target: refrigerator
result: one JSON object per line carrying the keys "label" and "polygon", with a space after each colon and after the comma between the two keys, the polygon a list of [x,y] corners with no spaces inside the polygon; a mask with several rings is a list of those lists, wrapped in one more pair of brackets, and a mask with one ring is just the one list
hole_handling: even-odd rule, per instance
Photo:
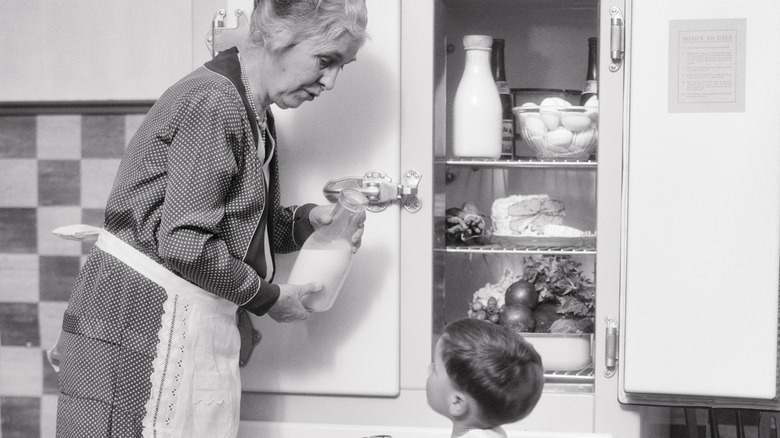
{"label": "refrigerator", "polygon": [[[591,328],[579,336],[576,352],[587,356],[583,367],[557,366],[546,369],[545,393],[531,416],[506,428],[516,436],[568,436],[667,437],[706,426],[695,415],[723,411],[761,413],[766,424],[779,409],[778,396],[778,283],[780,268],[780,80],[780,5],[773,0],[705,2],[578,0],[368,0],[370,38],[358,56],[358,62],[341,73],[334,90],[294,111],[276,111],[285,203],[327,202],[328,191],[352,183],[374,194],[379,186],[392,193],[369,212],[363,244],[336,306],[305,325],[280,325],[266,318],[251,318],[251,326],[263,336],[243,370],[242,435],[363,436],[444,436],[449,423],[426,407],[424,386],[433,344],[445,323],[466,316],[474,293],[487,284],[497,283],[508,269],[516,274],[528,258],[573,260],[595,285]],[[463,35],[484,34],[506,40],[506,75],[511,89],[582,90],[586,74],[588,37],[598,37],[598,145],[594,155],[583,161],[540,160],[520,155],[509,160],[471,160],[451,155],[452,103],[464,65]],[[449,209],[470,202],[488,218],[495,198],[544,193],[566,203],[566,224],[590,232],[587,243],[575,245],[448,244],[442,224]],[[193,27],[203,27],[209,51],[197,40],[200,56],[207,59],[215,41],[248,25],[236,10],[251,11],[251,1],[194,0]],[[283,281],[295,255],[282,258],[278,280]],[[570,336],[544,335],[555,343]],[[564,362],[573,347],[561,347]]]}

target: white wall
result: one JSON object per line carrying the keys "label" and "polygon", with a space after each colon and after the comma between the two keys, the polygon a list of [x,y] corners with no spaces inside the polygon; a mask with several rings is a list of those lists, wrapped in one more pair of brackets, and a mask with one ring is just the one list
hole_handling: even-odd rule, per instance
{"label": "white wall", "polygon": [[[191,70],[193,57],[191,4],[189,0],[135,0],[131,1],[65,0],[52,1],[34,0],[0,0],[0,60],[0,101],[125,100],[155,100],[168,87]],[[209,21],[203,23],[203,40],[210,27]]]}

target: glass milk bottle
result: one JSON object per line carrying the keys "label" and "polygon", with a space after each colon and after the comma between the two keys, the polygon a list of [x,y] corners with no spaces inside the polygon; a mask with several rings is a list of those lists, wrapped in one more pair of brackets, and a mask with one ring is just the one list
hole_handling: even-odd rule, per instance
{"label": "glass milk bottle", "polygon": [[312,282],[319,282],[323,284],[323,289],[305,297],[302,301],[304,306],[309,310],[316,312],[322,312],[331,308],[338,295],[350,268],[353,253],[352,236],[357,231],[360,219],[363,215],[367,201],[366,197],[357,190],[345,189],[340,192],[337,203],[332,213],[332,222],[316,230],[305,242],[300,251],[292,268],[288,283],[300,285]]}
{"label": "glass milk bottle", "polygon": [[471,157],[500,158],[502,151],[502,106],[491,70],[491,59],[492,37],[483,35],[466,35],[463,39],[466,56],[464,70],[454,98],[453,109],[453,154],[457,157]]}

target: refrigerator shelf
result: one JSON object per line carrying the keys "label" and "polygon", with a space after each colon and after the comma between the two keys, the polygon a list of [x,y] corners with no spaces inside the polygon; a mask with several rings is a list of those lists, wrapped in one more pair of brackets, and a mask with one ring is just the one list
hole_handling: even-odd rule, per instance
{"label": "refrigerator shelf", "polygon": [[541,254],[559,255],[568,254],[596,255],[596,250],[587,248],[551,247],[511,247],[511,248],[491,246],[450,246],[443,248],[435,248],[436,252],[471,254]]}
{"label": "refrigerator shelf", "polygon": [[477,167],[486,168],[486,167],[495,168],[580,168],[596,170],[597,166],[597,162],[592,160],[586,161],[543,160],[537,159],[513,160],[477,159],[471,158],[467,159],[463,159],[453,158],[455,159],[436,160],[436,164],[445,164],[449,166]]}
{"label": "refrigerator shelf", "polygon": [[592,392],[595,379],[595,372],[592,364],[582,370],[574,371],[546,371],[544,375],[546,392]]}

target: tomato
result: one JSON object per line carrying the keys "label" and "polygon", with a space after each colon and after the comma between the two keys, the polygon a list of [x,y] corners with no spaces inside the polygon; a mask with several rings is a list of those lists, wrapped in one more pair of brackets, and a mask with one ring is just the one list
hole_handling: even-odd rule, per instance
{"label": "tomato", "polygon": [[534,309],[538,303],[539,296],[533,284],[524,280],[519,280],[508,287],[505,293],[505,303],[507,306],[511,305],[520,304],[524,305],[531,309]]}
{"label": "tomato", "polygon": [[533,311],[536,322],[536,332],[549,332],[551,324],[562,317],[562,315],[558,314],[556,304],[550,303],[540,303]]}
{"label": "tomato", "polygon": [[522,332],[534,332],[536,324],[533,312],[529,307],[521,304],[514,304],[505,306],[499,316],[499,324],[516,330]]}

